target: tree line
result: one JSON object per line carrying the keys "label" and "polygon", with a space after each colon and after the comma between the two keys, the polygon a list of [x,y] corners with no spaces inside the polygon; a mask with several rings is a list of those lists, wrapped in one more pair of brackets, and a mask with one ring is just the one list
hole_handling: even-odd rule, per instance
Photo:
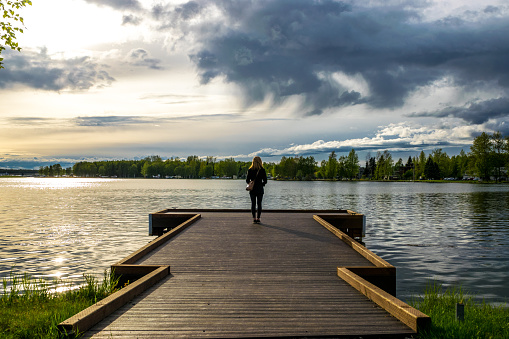
{"label": "tree line", "polygon": [[107,177],[130,178],[164,178],[168,177],[187,178],[210,178],[215,176],[232,178],[243,176],[251,164],[251,162],[236,161],[232,158],[217,161],[215,157],[208,157],[202,159],[195,155],[182,159],[177,157],[164,160],[159,156],[155,155],[139,160],[88,161],[77,162],[71,167],[63,169],[60,164],[42,167],[38,170],[40,175],[49,176],[55,176],[72,175],[80,177]]}
{"label": "tree line", "polygon": [[509,167],[509,136],[504,137],[500,132],[488,133],[484,132],[473,140],[470,152],[466,153],[462,149],[458,155],[449,157],[441,148],[434,149],[427,157],[422,150],[418,156],[408,158],[405,164],[401,158],[395,162],[388,151],[378,152],[375,157],[368,156],[363,176],[379,180],[394,179],[425,179],[429,180],[448,179],[460,180],[466,177],[477,177],[482,180],[488,180],[492,178],[497,181],[508,176],[504,169]]}
{"label": "tree line", "polygon": [[[269,176],[278,179],[301,180],[327,179],[334,180],[355,179],[390,180],[414,180],[461,179],[466,176],[477,177],[483,180],[488,180],[492,177],[496,180],[506,177],[505,168],[509,166],[509,136],[504,138],[500,132],[489,134],[485,132],[475,138],[468,154],[461,150],[458,155],[449,156],[439,147],[427,155],[422,150],[418,156],[409,156],[406,161],[400,158],[396,162],[389,151],[378,152],[374,155],[366,154],[365,166],[361,167],[357,153],[353,148],[346,156],[338,156],[334,150],[329,154],[328,158],[318,163],[313,156],[282,157],[279,163],[265,162],[264,166]],[[164,160],[159,156],[150,156],[140,160],[98,161],[91,162],[85,161],[79,162],[68,168],[63,168],[58,164],[39,168],[39,175],[52,176],[72,175],[82,177],[154,178],[174,177],[179,178],[209,178],[213,177],[244,178],[252,162],[237,161],[232,158],[217,161],[215,157],[200,158],[195,155],[182,159],[177,157]]]}

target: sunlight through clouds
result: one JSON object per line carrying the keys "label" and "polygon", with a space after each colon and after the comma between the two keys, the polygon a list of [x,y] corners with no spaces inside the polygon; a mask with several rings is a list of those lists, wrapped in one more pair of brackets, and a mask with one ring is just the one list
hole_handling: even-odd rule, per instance
{"label": "sunlight through clouds", "polygon": [[506,51],[509,46],[509,6],[502,0],[476,1],[396,1],[218,0],[171,1],[133,0],[45,0],[23,9],[26,31],[18,37],[22,52],[6,51],[2,53],[6,68],[0,71],[0,101],[7,104],[0,114],[0,166],[36,166],[51,159],[64,159],[70,162],[81,157],[108,159],[143,157],[149,154],[186,157],[190,155],[225,157],[237,155],[239,160],[247,160],[255,153],[278,161],[281,156],[310,155],[322,160],[331,152],[374,152],[387,150],[405,154],[442,148],[452,155],[470,147],[473,138],[483,132],[509,134],[509,70]]}

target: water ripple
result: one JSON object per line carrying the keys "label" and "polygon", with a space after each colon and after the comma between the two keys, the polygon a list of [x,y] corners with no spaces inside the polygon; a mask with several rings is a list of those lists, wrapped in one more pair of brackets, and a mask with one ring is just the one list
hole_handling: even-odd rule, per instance
{"label": "water ripple", "polygon": [[[397,295],[404,300],[422,292],[427,282],[434,279],[446,285],[459,284],[492,302],[508,302],[509,295],[509,236],[509,186],[503,185],[351,182],[271,182],[267,184],[264,207],[276,209],[349,209],[365,214],[367,218],[366,246],[397,267]],[[38,278],[50,279],[54,277],[77,279],[84,273],[100,273],[112,264],[138,249],[153,238],[148,236],[148,213],[170,208],[249,208],[249,199],[242,180],[154,180],[14,178],[0,178],[0,278],[7,277],[14,266],[14,272],[28,272]]]}

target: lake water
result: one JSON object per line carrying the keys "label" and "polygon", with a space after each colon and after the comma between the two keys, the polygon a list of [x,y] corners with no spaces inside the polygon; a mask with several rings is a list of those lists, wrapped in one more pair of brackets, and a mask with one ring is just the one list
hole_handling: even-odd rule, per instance
{"label": "lake water", "polygon": [[[397,296],[407,302],[412,296],[422,293],[427,283],[434,280],[448,286],[455,283],[493,303],[508,303],[509,296],[509,185],[495,185],[447,183],[441,184],[424,183],[344,182],[285,182],[269,181],[264,199],[264,207],[274,209],[349,209],[367,215],[366,247],[397,267]],[[249,199],[243,180],[172,180],[56,178],[0,178],[0,279],[9,276],[10,272],[27,272],[37,278],[81,279],[83,273],[100,274],[111,265],[144,245],[154,238],[148,236],[148,214],[168,208],[249,208]]]}

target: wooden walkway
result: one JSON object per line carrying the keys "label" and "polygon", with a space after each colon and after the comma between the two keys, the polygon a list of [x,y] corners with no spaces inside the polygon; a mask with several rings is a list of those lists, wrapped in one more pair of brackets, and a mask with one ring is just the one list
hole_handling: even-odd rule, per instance
{"label": "wooden walkway", "polygon": [[390,338],[411,336],[415,331],[380,307],[338,276],[338,267],[377,267],[372,262],[313,219],[314,213],[290,213],[264,212],[261,224],[253,224],[249,211],[211,212],[200,212],[201,217],[156,248],[126,258],[121,264],[171,266],[170,274],[85,332],[84,338],[143,338],[210,337],[230,338],[247,337],[334,337]]}

